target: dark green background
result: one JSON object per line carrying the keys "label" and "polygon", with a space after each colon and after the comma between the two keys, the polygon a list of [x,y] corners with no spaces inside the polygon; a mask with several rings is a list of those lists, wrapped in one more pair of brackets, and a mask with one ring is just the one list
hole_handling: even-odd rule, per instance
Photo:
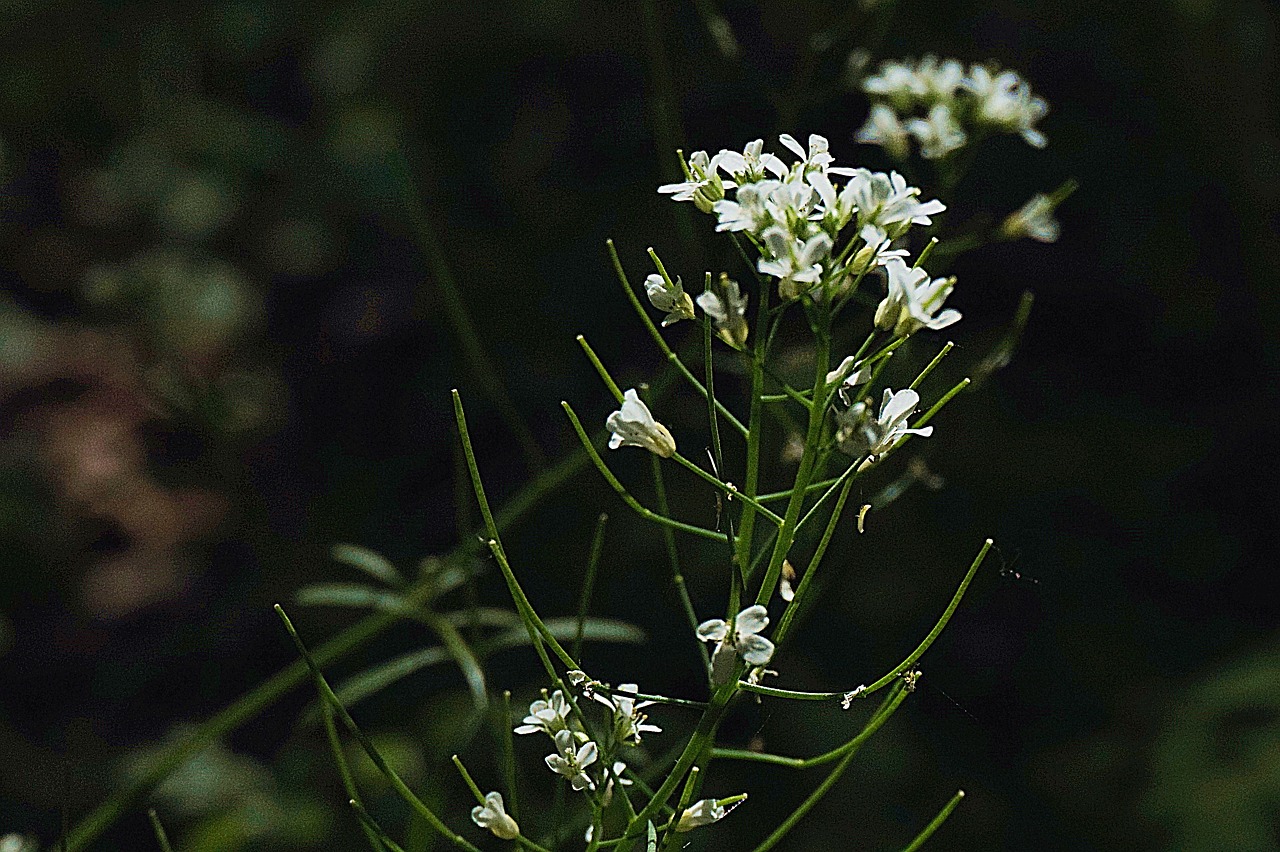
{"label": "dark green background", "polygon": [[[131,543],[61,510],[24,412],[76,394],[76,383],[0,389],[3,481],[0,599],[8,616],[0,679],[0,830],[30,830],[52,843],[64,803],[73,821],[113,787],[118,757],[222,705],[293,657],[268,608],[310,580],[350,578],[325,555],[340,540],[373,546],[406,565],[456,543],[451,387],[462,387],[493,494],[511,494],[530,474],[444,317],[438,276],[399,203],[387,152],[401,150],[482,341],[549,458],[572,449],[559,399],[597,423],[611,406],[573,339],[583,332],[626,386],[651,378],[660,365],[612,278],[602,242],[612,236],[636,281],[650,244],[689,282],[735,262],[705,218],[691,219],[652,190],[678,174],[669,148],[739,147],[750,138],[823,132],[841,162],[888,165],[851,141],[867,105],[838,82],[848,48],[877,38],[876,59],[931,53],[1016,67],[1051,104],[1044,153],[1005,137],[986,147],[954,207],[997,215],[1073,176],[1082,186],[1063,208],[1059,243],[991,246],[962,259],[954,304],[965,313],[943,379],[972,371],[1029,288],[1037,304],[1014,362],[941,416],[934,438],[911,445],[946,482],[938,492],[917,488],[871,519],[864,537],[842,528],[819,611],[779,663],[783,684],[812,689],[851,685],[893,665],[930,625],[983,537],[999,546],[947,633],[924,661],[922,688],[784,849],[899,849],[958,787],[970,794],[932,849],[1280,849],[1280,654],[1275,587],[1276,296],[1280,185],[1276,9],[1262,2],[944,3],[904,0],[885,27],[832,3],[724,3],[742,48],[736,60],[717,53],[695,5],[561,2],[423,3],[4,4],[0,65],[0,137],[4,144],[3,283],[13,310],[63,330],[85,322],[153,342],[158,321],[136,305],[105,312],[81,291],[87,270],[162,244],[234,264],[257,295],[228,359],[274,376],[268,416],[249,430],[230,430],[214,405],[156,418],[147,431],[157,478],[224,494],[230,507],[216,531],[186,546],[197,569],[174,596],[122,617],[106,618],[83,605],[79,582],[96,560]],[[596,647],[587,657],[595,675],[695,695],[694,656],[667,585],[661,540],[588,473],[507,542],[544,613],[572,612],[595,514],[612,513],[596,611],[633,620],[654,638],[645,648]],[[219,185],[235,207],[219,225],[192,234],[145,206],[108,216],[82,182],[139,141]],[[233,738],[233,747],[274,765],[280,790],[341,813],[341,794],[318,740],[292,732],[301,694]],[[374,731],[403,731],[432,773],[445,774],[450,748],[484,753],[441,732],[460,683],[443,669],[402,684],[360,715]],[[753,795],[708,848],[741,848],[817,781],[739,764],[716,776],[715,790]],[[773,703],[743,714],[725,733],[797,755],[834,744],[853,718]],[[708,615],[723,607],[714,561],[693,546],[685,554],[695,600]],[[525,697],[537,680],[529,654],[501,656],[491,682]],[[132,815],[102,849],[150,849],[143,819]],[[369,662],[425,640],[406,627],[361,654]],[[298,612],[310,638],[338,630],[340,614]],[[666,422],[696,436],[700,408],[688,396]],[[277,848],[358,848],[345,820],[325,840]],[[648,475],[643,457],[611,457],[628,482]],[[520,743],[528,785],[544,781],[535,747]],[[670,80],[655,75],[649,35],[657,31]],[[882,472],[855,500],[894,477]],[[815,54],[815,33],[836,43]]]}

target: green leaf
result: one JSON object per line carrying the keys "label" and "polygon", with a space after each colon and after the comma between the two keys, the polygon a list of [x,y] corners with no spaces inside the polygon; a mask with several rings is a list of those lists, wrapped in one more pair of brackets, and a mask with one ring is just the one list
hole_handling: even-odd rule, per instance
{"label": "green leaf", "polygon": [[374,609],[416,617],[420,614],[418,609],[407,602],[398,593],[383,591],[366,585],[354,583],[321,583],[304,587],[295,594],[295,600],[302,606],[323,606]]}
{"label": "green leaf", "polygon": [[393,564],[383,556],[367,548],[349,544],[340,544],[333,547],[331,553],[334,560],[363,571],[370,576],[390,586],[399,587],[404,585],[404,578]]}

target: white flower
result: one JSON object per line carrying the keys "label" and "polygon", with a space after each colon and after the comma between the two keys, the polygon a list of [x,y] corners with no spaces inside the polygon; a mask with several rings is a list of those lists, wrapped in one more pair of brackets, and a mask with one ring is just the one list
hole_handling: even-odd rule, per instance
{"label": "white flower", "polygon": [[802,161],[804,171],[815,170],[826,171],[835,158],[829,153],[829,142],[825,137],[815,134],[811,134],[808,139],[808,150],[806,151],[795,138],[787,134],[782,134],[779,138],[782,144],[797,155]]}
{"label": "white flower", "polygon": [[646,449],[664,458],[670,458],[676,451],[675,439],[666,427],[654,419],[649,409],[639,397],[635,389],[628,389],[624,395],[624,400],[619,410],[611,413],[606,420],[606,426],[613,433],[609,443],[610,450],[623,446],[634,446]]}
{"label": "white flower", "polygon": [[661,325],[665,327],[683,319],[696,319],[692,298],[685,292],[678,276],[673,282],[655,273],[647,276],[645,283],[646,294],[655,308],[668,313]]}
{"label": "white flower", "polygon": [[964,67],[957,59],[948,59],[940,62],[936,56],[926,55],[920,60],[915,69],[915,77],[917,90],[922,92],[924,99],[936,102],[950,101],[961,87],[964,79]]}
{"label": "white flower", "polygon": [[699,625],[696,632],[699,640],[718,643],[713,655],[713,679],[718,685],[727,682],[731,677],[738,657],[751,666],[763,666],[769,662],[774,652],[774,644],[758,634],[769,625],[766,607],[757,604],[744,609],[735,616],[732,627],[722,619],[708,620]]}
{"label": "white flower", "polygon": [[695,828],[713,823],[723,818],[728,811],[714,799],[703,799],[683,811],[675,827],[676,832],[688,832]]}
{"label": "white flower", "polygon": [[536,700],[529,705],[529,714],[522,720],[523,724],[514,729],[515,734],[525,734],[541,732],[553,736],[560,731],[569,729],[568,717],[570,710],[570,706],[561,690],[556,690],[547,698]]}
{"label": "white flower", "polygon": [[712,208],[718,217],[717,231],[749,231],[755,233],[768,225],[770,214],[766,206],[769,194],[782,184],[778,181],[772,180],[763,180],[756,183],[745,184],[738,189],[733,200],[726,199],[715,202]]}
{"label": "white flower", "polygon": [[885,173],[859,169],[841,192],[842,196],[848,194],[850,203],[857,209],[860,232],[866,239],[866,226],[871,224],[879,233],[881,238],[897,238],[906,232],[912,224],[927,225],[932,224],[931,216],[944,211],[947,207],[939,200],[920,202],[917,198],[921,189],[908,186],[904,177],[896,172]]}
{"label": "white flower", "polygon": [[901,335],[908,335],[923,328],[938,330],[952,325],[962,317],[955,309],[939,310],[954,287],[955,278],[929,279],[928,273],[923,269],[910,267],[900,258],[892,258],[884,265],[888,278],[888,294],[878,306],[875,317],[876,327]]}
{"label": "white flower", "polygon": [[519,836],[520,832],[518,825],[513,818],[506,813],[502,795],[497,791],[488,793],[485,797],[485,805],[473,807],[471,814],[473,821],[477,826],[487,829],[500,839],[507,840],[512,840]]}
{"label": "white flower", "polygon": [[843,411],[837,413],[837,442],[841,450],[854,457],[867,456],[869,462],[886,452],[904,435],[911,434],[927,437],[933,433],[933,427],[909,428],[906,421],[916,409],[919,403],[919,394],[913,389],[904,389],[895,393],[886,387],[878,417],[872,418],[868,404],[860,402]]}
{"label": "white flower", "polygon": [[1060,234],[1060,224],[1053,216],[1055,204],[1047,195],[1037,193],[1018,210],[1008,216],[1001,227],[1001,234],[1009,240],[1024,237],[1047,243],[1056,241]]}
{"label": "white flower", "polygon": [[786,300],[795,299],[821,281],[823,270],[821,261],[829,257],[833,244],[830,236],[823,231],[803,242],[782,228],[774,225],[762,234],[762,239],[770,259],[762,258],[758,263],[758,271],[778,278],[779,295]]}
{"label": "white flower", "polygon": [[659,193],[672,195],[674,201],[693,201],[701,212],[710,213],[714,203],[724,198],[725,190],[737,186],[733,181],[722,181],[717,172],[719,156],[709,159],[705,151],[697,151],[691,156],[685,169],[686,178],[684,182],[663,185],[658,188]]}
{"label": "white flower", "polygon": [[718,335],[729,345],[735,348],[740,348],[745,345],[749,330],[746,319],[747,299],[740,291],[739,284],[722,273],[717,282],[697,298],[697,304],[711,319]]}
{"label": "white flower", "polygon": [[850,389],[860,384],[866,383],[871,378],[871,367],[863,367],[863,361],[855,361],[853,356],[847,356],[836,368],[827,374],[825,384],[829,387],[839,384],[842,396]]}
{"label": "white flower", "polygon": [[635,746],[640,744],[643,732],[661,733],[661,728],[647,723],[647,714],[640,712],[642,708],[653,705],[652,701],[637,701],[633,696],[639,691],[636,683],[624,683],[617,686],[617,692],[631,694],[627,695],[595,693],[593,698],[613,710],[615,739]]}
{"label": "white flower", "polygon": [[576,739],[571,731],[563,730],[556,733],[554,738],[557,752],[545,757],[546,764],[554,772],[568,779],[574,790],[594,788],[594,784],[584,770],[598,759],[598,748],[595,742],[589,740],[580,746],[576,746]]}
{"label": "white flower", "polygon": [[[630,779],[625,777],[624,773],[627,767],[624,761],[614,761],[611,774],[606,772],[605,785],[602,797],[603,802],[607,805],[612,797],[615,776],[620,786],[632,786],[634,782]],[[590,842],[590,836],[586,839]]]}
{"label": "white flower", "polygon": [[847,268],[850,274],[855,275],[865,273],[874,267],[887,265],[891,259],[908,257],[909,251],[905,249],[891,249],[892,240],[886,236],[882,230],[875,225],[869,224],[862,228],[860,235],[866,244],[854,255]]}
{"label": "white flower", "polygon": [[1048,105],[1045,99],[1032,95],[1029,85],[1014,71],[1004,71],[994,75],[987,66],[975,65],[970,70],[969,75],[964,81],[964,87],[974,95],[977,100],[976,115],[979,121],[1004,131],[1020,133],[1026,142],[1037,148],[1044,148],[1048,139],[1032,125],[1048,112]]}
{"label": "white flower", "polygon": [[784,176],[788,170],[782,160],[772,153],[763,153],[763,139],[756,139],[745,146],[742,155],[724,148],[717,154],[715,161],[719,168],[729,175],[734,177],[744,184],[757,182],[764,179],[766,171],[778,178]]}
{"label": "white flower", "polygon": [[913,118],[905,122],[906,130],[918,139],[921,149],[921,156],[927,159],[939,159],[960,148],[965,144],[967,137],[953,116],[950,107],[944,103],[937,103],[930,109],[927,119]]}
{"label": "white flower", "polygon": [[893,61],[886,61],[880,66],[879,73],[865,79],[862,84],[862,88],[868,95],[890,101],[899,109],[903,111],[909,110],[918,98],[922,98],[927,94],[927,90],[911,65]]}
{"label": "white flower", "polygon": [[909,136],[896,111],[886,104],[874,104],[866,122],[855,134],[855,141],[865,144],[881,145],[894,159],[905,160],[909,152]]}

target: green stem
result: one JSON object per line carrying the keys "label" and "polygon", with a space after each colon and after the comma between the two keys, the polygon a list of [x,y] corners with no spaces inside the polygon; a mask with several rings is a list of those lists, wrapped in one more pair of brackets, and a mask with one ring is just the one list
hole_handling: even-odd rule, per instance
{"label": "green stem", "polygon": [[725,534],[686,523],[658,514],[640,504],[627,490],[609,469],[592,444],[571,406],[566,402],[561,402],[562,406],[570,419],[575,432],[602,476],[630,508],[647,519],[693,535],[717,541],[727,540]]}
{"label": "green stem", "polygon": [[168,838],[167,833],[162,824],[155,809],[148,810],[148,817],[158,844],[162,852],[173,852],[172,846]]}
{"label": "green stem", "polygon": [[680,783],[685,774],[700,756],[712,743],[717,729],[727,710],[736,691],[736,684],[732,682],[719,687],[713,695],[710,703],[667,777],[647,804],[629,822],[623,836],[630,838],[639,837],[648,821],[655,818]]}
{"label": "green stem", "polygon": [[835,784],[846,770],[862,744],[884,724],[897,708],[907,693],[905,689],[900,688],[884,711],[876,714],[866,728],[855,739],[845,746],[847,750],[825,779],[810,794],[793,813],[788,816],[770,835],[755,848],[752,852],[766,852],[777,844],[823,797]]}
{"label": "green stem", "polygon": [[296,646],[306,666],[311,673],[322,698],[330,703],[333,709],[375,765],[388,780],[396,791],[417,814],[424,819],[442,836],[460,848],[473,852],[482,852],[476,846],[449,828],[403,781],[398,774],[387,763],[376,747],[345,709],[325,679],[316,661],[308,651],[282,607],[277,604],[274,608]]}
{"label": "green stem", "polygon": [[924,844],[949,817],[958,806],[965,795],[964,790],[958,790],[957,792],[934,818],[902,852],[917,852]]}
{"label": "green stem", "polygon": [[746,453],[746,468],[743,488],[744,496],[754,502],[744,501],[737,544],[736,556],[740,571],[745,572],[748,567],[753,546],[756,510],[755,498],[757,494],[762,443],[763,420],[764,362],[768,340],[768,304],[771,293],[769,286],[761,286],[759,290],[753,351],[749,358],[751,373],[750,404]]}
{"label": "green stem", "polygon": [[604,534],[608,518],[607,514],[601,513],[598,518],[592,543],[585,577],[579,602],[577,628],[571,654],[574,659],[581,659],[581,650],[587,615],[603,548]]}
{"label": "green stem", "polygon": [[811,584],[839,521],[853,483],[853,479],[847,479],[841,491],[821,539],[797,588],[794,596],[788,605],[771,637],[776,647],[780,647],[787,636],[792,623],[797,616],[807,596]]}
{"label": "green stem", "polygon": [[448,262],[442,246],[413,182],[402,153],[397,151],[392,154],[391,169],[399,181],[404,210],[432,270],[447,320],[462,347],[465,362],[469,364],[500,416],[519,444],[532,471],[536,473],[547,466],[546,457],[507,391],[503,382],[488,356]]}
{"label": "green stem", "polygon": [[[687,368],[679,357],[666,342],[639,300],[631,286],[623,268],[612,240],[607,240],[606,243],[615,272],[629,301],[647,329],[655,343],[667,360],[688,383],[705,399],[708,395],[707,390],[700,380]],[[723,416],[728,424],[745,437],[748,433],[747,429],[723,404],[716,402],[717,411]]]}
{"label": "green stem", "polygon": [[[675,540],[674,532],[670,526],[660,526],[672,573],[672,581],[689,626],[689,635],[697,647],[705,670],[710,678],[710,656],[705,643],[697,640],[696,631],[699,621],[685,580],[681,571],[679,555]],[[660,458],[651,453],[651,463],[659,512],[663,516],[670,516],[670,510]]]}
{"label": "green stem", "polygon": [[700,477],[725,495],[732,499],[738,499],[745,505],[754,509],[776,525],[781,525],[783,521],[781,517],[764,506],[755,498],[747,496],[743,491],[707,472],[678,453],[674,453],[672,459]]}
{"label": "green stem", "polygon": [[[793,542],[796,528],[804,502],[804,495],[814,472],[826,412],[826,408],[815,404],[809,411],[809,421],[804,451],[792,490],[783,522],[780,526],[778,535],[756,599],[756,604],[767,605],[777,585],[783,562]],[[819,316],[816,332],[815,372],[812,395],[814,401],[824,399],[826,390],[825,381],[829,370],[830,350],[830,339],[829,330]]]}
{"label": "green stem", "polygon": [[933,628],[916,649],[900,664],[888,673],[864,689],[860,690],[860,694],[865,695],[875,691],[890,683],[909,668],[924,654],[946,626],[959,605],[972,580],[993,544],[992,539],[987,539],[972,563],[944,612]]}
{"label": "green stem", "polygon": [[896,689],[890,691],[880,705],[864,725],[863,729],[849,741],[831,751],[809,758],[796,758],[746,750],[717,748],[713,750],[714,756],[718,758],[771,764],[794,769],[805,769],[835,761],[858,749],[892,714],[909,693],[901,683]]}
{"label": "green stem", "polygon": [[[334,710],[329,702],[322,700],[322,716],[327,740],[341,779],[342,784],[349,801],[361,804],[361,798],[342,746],[335,722]],[[385,846],[381,843],[377,833],[362,822],[362,827],[371,848],[377,852],[384,852]]]}

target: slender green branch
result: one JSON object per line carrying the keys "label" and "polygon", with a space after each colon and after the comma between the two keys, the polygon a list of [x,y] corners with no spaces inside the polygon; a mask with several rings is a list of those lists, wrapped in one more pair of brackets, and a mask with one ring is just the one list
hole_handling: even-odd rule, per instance
{"label": "slender green branch", "polygon": [[535,473],[548,465],[546,457],[507,391],[505,385],[487,354],[446,257],[444,250],[417,191],[402,153],[396,150],[391,156],[390,166],[399,181],[403,207],[432,271],[446,317],[462,347],[465,358],[507,427],[520,446],[531,468]]}
{"label": "slender green branch", "polygon": [[[689,635],[696,645],[702,660],[704,669],[710,679],[710,656],[705,643],[697,640],[696,631],[699,621],[680,566],[679,553],[677,548],[673,529],[665,524],[660,526],[672,573],[672,581],[689,626]],[[653,473],[656,499],[660,516],[670,516],[670,511],[660,457],[651,454],[651,465]]]}
{"label": "slender green branch", "polygon": [[946,626],[959,605],[972,580],[993,544],[992,539],[987,539],[972,563],[948,605],[939,620],[914,651],[899,665],[864,689],[854,690],[862,695],[869,694],[889,684],[909,668],[924,654]]}
{"label": "slender green branch", "polygon": [[962,789],[957,792],[934,818],[909,845],[904,848],[902,852],[917,852],[925,843],[949,817],[958,806],[966,794]]}
{"label": "slender green branch", "polygon": [[[527,627],[536,652],[542,655],[542,641],[546,642],[563,664],[572,669],[579,667],[538,616],[515,576],[502,547],[497,527],[487,499],[472,445],[460,394],[456,389],[452,392],[456,422],[473,487],[489,536],[488,546],[495,557],[516,607]],[[543,662],[551,676],[555,678],[555,672],[544,658]]]}
{"label": "slender green branch", "polygon": [[583,335],[579,334],[576,339],[601,378],[617,402],[621,403],[624,399],[624,393],[613,379]]}
{"label": "slender green branch", "polygon": [[948,341],[931,361],[920,373],[908,387],[912,389],[917,389],[929,375],[951,351],[954,346],[954,342]]}
{"label": "slender green branch", "polygon": [[749,359],[751,373],[750,400],[746,469],[744,483],[744,505],[741,516],[736,558],[740,571],[746,572],[753,546],[756,507],[761,505],[755,501],[758,488],[760,461],[763,437],[763,424],[764,361],[768,342],[768,305],[771,292],[769,286],[762,286],[759,291],[753,346]]}
{"label": "slender green branch", "polygon": [[574,659],[581,659],[581,651],[587,615],[603,548],[605,530],[608,518],[607,514],[601,513],[598,517],[595,531],[593,536],[587,568],[579,601],[578,611],[577,628],[571,654]]}
{"label": "slender green branch", "polygon": [[376,747],[346,710],[323,676],[318,664],[308,651],[282,607],[277,604],[274,608],[311,673],[322,698],[330,703],[333,709],[375,765],[388,780],[396,791],[410,806],[418,816],[424,819],[443,837],[455,845],[470,852],[482,852],[476,846],[449,828],[403,781],[385,760]]}
{"label": "slender green branch", "polygon": [[794,769],[805,769],[835,761],[856,750],[887,721],[908,693],[904,684],[900,684],[888,693],[881,704],[872,714],[857,735],[842,745],[825,753],[809,758],[796,758],[749,750],[720,748],[713,749],[713,755],[718,758],[752,762],[768,763]]}
{"label": "slender green branch", "polygon": [[162,824],[155,809],[148,810],[148,817],[158,844],[162,852],[173,852],[172,846],[168,838],[167,833]]}
{"label": "slender green branch", "polygon": [[566,402],[561,402],[562,406],[569,417],[575,431],[587,452],[601,474],[629,507],[647,519],[693,535],[717,541],[727,540],[725,534],[686,523],[658,514],[640,504],[627,490],[609,469],[591,443],[572,407]]}
{"label": "slender green branch", "polygon": [[722,481],[715,476],[705,471],[678,453],[674,453],[672,459],[694,473],[731,499],[736,499],[753,508],[776,525],[781,525],[783,520],[781,517],[764,506],[757,500],[748,496],[742,491],[731,484]]}
{"label": "slender green branch", "polygon": [[[607,240],[606,244],[617,276],[624,291],[633,308],[644,324],[654,342],[667,360],[688,383],[705,399],[707,395],[707,390],[700,380],[687,368],[679,357],[667,343],[637,297],[624,271],[612,240]],[[745,438],[749,430],[723,404],[716,402],[717,410],[730,426]]]}
{"label": "slender green branch", "polygon": [[905,689],[900,688],[884,712],[877,713],[860,734],[844,748],[847,749],[828,775],[792,813],[763,841],[752,852],[766,852],[774,847],[825,795],[835,784],[843,774],[863,743],[883,725],[892,715],[907,693]]}
{"label": "slender green branch", "polygon": [[367,812],[359,801],[351,799],[348,803],[356,815],[365,831],[377,837],[390,852],[405,852],[404,848],[395,842]]}
{"label": "slender green branch", "polygon": [[807,594],[839,521],[853,483],[853,479],[846,479],[819,543],[799,584],[792,599],[788,604],[778,625],[771,636],[775,646],[780,647],[788,635],[791,626],[807,598]]}
{"label": "slender green branch", "polygon": [[[345,792],[350,801],[360,804],[361,798],[343,748],[335,722],[335,714],[332,706],[329,702],[321,699],[322,715],[327,740]],[[377,852],[385,852],[385,847],[381,842],[377,832],[362,823],[362,828],[371,848]]]}

